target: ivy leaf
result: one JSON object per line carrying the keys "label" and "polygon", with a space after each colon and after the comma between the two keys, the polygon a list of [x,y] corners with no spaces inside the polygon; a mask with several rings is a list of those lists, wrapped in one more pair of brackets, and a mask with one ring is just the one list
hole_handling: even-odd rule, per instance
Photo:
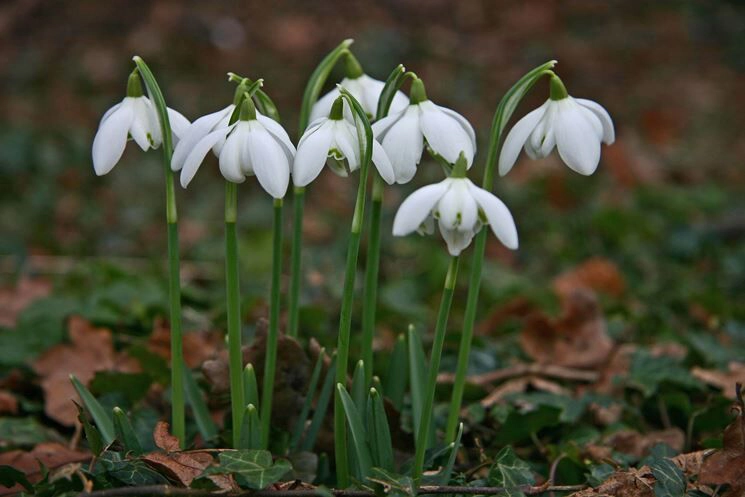
{"label": "ivy leaf", "polygon": [[168,480],[163,476],[148,467],[144,462],[137,460],[122,460],[119,453],[111,452],[103,452],[97,461],[94,473],[108,476],[115,480],[130,486],[139,486],[159,484],[167,484]]}
{"label": "ivy leaf", "polygon": [[209,467],[203,475],[232,473],[241,484],[255,490],[261,490],[278,481],[293,468],[289,461],[281,459],[274,463],[270,452],[265,450],[237,450],[235,451],[227,451],[219,453],[219,465],[215,467]]}
{"label": "ivy leaf", "polygon": [[685,494],[686,486],[686,479],[682,470],[675,465],[670,458],[663,458],[650,465],[653,474],[656,480],[654,487],[654,492],[656,497],[677,497]]}
{"label": "ivy leaf", "polygon": [[24,472],[18,470],[10,466],[4,465],[0,465],[0,486],[10,488],[18,484],[22,485],[28,491],[32,492],[33,488],[31,484],[28,480]]}
{"label": "ivy leaf", "polygon": [[502,449],[497,455],[493,464],[489,471],[488,480],[490,486],[497,486],[504,487],[506,495],[510,497],[526,497],[520,488],[529,485],[533,485],[535,481],[532,470],[526,462],[518,458],[511,447],[507,446]]}
{"label": "ivy leaf", "polygon": [[661,383],[669,383],[690,389],[701,390],[702,383],[692,376],[689,371],[680,365],[680,360],[669,356],[654,357],[648,350],[639,350],[633,356],[630,369],[629,383],[641,390],[645,397],[650,397],[656,394]]}

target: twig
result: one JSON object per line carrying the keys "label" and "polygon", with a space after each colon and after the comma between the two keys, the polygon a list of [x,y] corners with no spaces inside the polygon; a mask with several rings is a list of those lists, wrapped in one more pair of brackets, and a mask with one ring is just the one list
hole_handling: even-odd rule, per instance
{"label": "twig", "polygon": [[[573,381],[594,382],[598,380],[599,376],[597,372],[577,369],[560,366],[535,363],[527,364],[521,363],[509,367],[467,377],[467,381],[471,384],[482,386],[491,383],[522,375],[541,375],[560,379]],[[451,372],[438,375],[438,382],[445,383],[452,383],[454,380],[454,376]]]}
{"label": "twig", "polygon": [[[166,485],[154,485],[150,486],[126,487],[109,489],[80,493],[78,497],[124,497],[157,496],[192,497],[320,497],[331,495],[337,497],[376,497],[375,492],[363,490],[315,489],[281,490],[249,490],[234,492],[213,491],[202,489],[179,488]],[[506,487],[438,486],[421,486],[418,491],[417,495],[437,495],[450,494],[473,495],[496,495],[505,492]],[[527,495],[534,495],[551,491],[578,491],[584,489],[586,485],[573,485],[551,486],[540,485],[538,486],[522,486],[515,488]]]}

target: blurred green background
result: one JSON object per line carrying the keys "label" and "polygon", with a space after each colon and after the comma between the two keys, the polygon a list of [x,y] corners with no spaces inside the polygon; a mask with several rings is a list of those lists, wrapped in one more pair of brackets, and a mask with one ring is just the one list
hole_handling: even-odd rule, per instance
{"label": "blurred green background", "polygon": [[[480,150],[472,178],[480,179],[492,113],[503,93],[527,70],[554,57],[571,95],[600,101],[615,119],[618,142],[605,148],[598,172],[588,179],[572,173],[554,156],[536,163],[522,157],[511,174],[497,181],[497,191],[514,213],[521,239],[520,252],[509,253],[491,239],[482,304],[487,309],[518,294],[542,301],[557,273],[594,255],[611,259],[621,268],[633,303],[620,314],[644,337],[646,331],[680,333],[679,320],[688,321],[687,308],[700,303],[719,325],[744,326],[745,204],[743,193],[745,142],[745,4],[738,2],[672,1],[426,1],[411,0],[359,1],[65,1],[15,0],[0,4],[0,283],[7,288],[28,275],[48,278],[63,291],[90,295],[126,274],[162,282],[165,254],[163,175],[159,150],[145,154],[131,145],[114,171],[101,179],[94,176],[90,156],[91,142],[102,113],[123,97],[133,54],[141,55],[155,72],[169,104],[191,119],[226,106],[234,89],[226,80],[227,71],[265,80],[265,89],[276,101],[288,132],[296,140],[298,108],[305,82],[320,58],[345,37],[355,38],[353,49],[368,73],[383,80],[398,62],[422,76],[432,99],[465,115],[477,128]],[[441,178],[439,167],[425,159],[413,183],[388,189],[385,206],[381,304],[382,322],[400,332],[406,321],[431,322],[447,260],[440,237],[393,239],[388,235],[395,208],[413,188]],[[334,330],[346,239],[357,179],[344,180],[325,172],[308,193],[305,228],[304,324],[313,332]],[[214,159],[203,167],[187,191],[178,191],[187,308],[210,309],[222,306],[222,183]],[[241,260],[248,313],[263,315],[268,286],[271,202],[252,180],[240,187]],[[522,116],[548,97],[542,82],[515,114]],[[186,312],[192,326],[210,326],[219,312],[205,320]],[[146,299],[138,283],[126,298]],[[456,300],[453,323],[459,323],[463,305]],[[458,296],[466,297],[464,276]]]}

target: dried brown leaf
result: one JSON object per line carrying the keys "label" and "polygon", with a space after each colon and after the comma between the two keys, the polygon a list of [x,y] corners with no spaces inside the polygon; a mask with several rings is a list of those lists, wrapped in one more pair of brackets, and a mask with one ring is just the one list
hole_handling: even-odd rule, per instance
{"label": "dried brown leaf", "polygon": [[[30,451],[14,450],[0,453],[0,465],[7,465],[25,473],[28,479],[33,483],[41,479],[41,468],[43,467],[49,470],[55,470],[71,463],[85,462],[90,460],[91,454],[85,451],[72,450],[61,444],[54,442],[38,444]],[[23,490],[18,486],[8,489],[0,486],[0,495],[15,494]]]}
{"label": "dried brown leaf", "polygon": [[178,438],[172,435],[169,431],[169,423],[162,421],[158,421],[153,432],[153,438],[156,446],[166,452],[175,452],[180,450],[180,446]]}
{"label": "dried brown leaf", "polygon": [[615,263],[605,258],[595,257],[588,260],[556,277],[553,283],[554,289],[560,297],[569,297],[578,289],[585,289],[618,297],[622,295],[626,288],[626,284],[624,279]]}

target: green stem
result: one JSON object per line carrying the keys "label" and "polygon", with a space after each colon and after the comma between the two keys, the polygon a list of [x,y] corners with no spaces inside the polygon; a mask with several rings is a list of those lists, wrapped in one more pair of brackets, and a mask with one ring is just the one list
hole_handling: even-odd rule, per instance
{"label": "green stem", "polygon": [[237,185],[226,180],[225,201],[225,262],[226,278],[229,367],[233,437],[233,447],[240,447],[242,419],[245,408],[245,402],[243,380],[243,363],[241,339],[241,322],[237,235],[236,234],[237,206]]}
{"label": "green stem", "polygon": [[298,337],[299,319],[299,299],[301,275],[302,241],[305,187],[294,187],[293,212],[293,235],[291,251],[291,276],[289,290],[289,305],[288,328],[287,332],[288,336],[294,337]]}
{"label": "green stem", "polygon": [[481,279],[483,261],[488,233],[488,229],[482,229],[476,236],[469,282],[469,290],[465,310],[464,321],[459,348],[457,365],[451,397],[451,402],[447,421],[445,442],[450,443],[454,441],[457,433],[459,416],[465,385],[471,347]]}
{"label": "green stem", "polygon": [[[368,168],[369,164],[365,161],[361,167],[359,184],[349,241],[340,316],[337,350],[336,384],[346,385],[351,328],[353,298],[361,232],[364,214]],[[335,397],[334,418],[335,452],[337,479],[338,488],[346,488],[350,484],[347,450],[345,416],[341,398],[337,390]]]}
{"label": "green stem", "polygon": [[282,257],[282,217],[283,199],[274,199],[273,244],[272,272],[269,327],[266,345],[265,364],[263,382],[261,406],[261,421],[262,425],[261,434],[263,448],[268,448],[270,432],[273,394],[279,333],[280,282]]}
{"label": "green stem", "polygon": [[[171,374],[172,396],[172,432],[179,440],[183,448],[185,441],[185,406],[184,383],[184,364],[182,340],[181,319],[180,274],[178,222],[168,222],[169,293],[171,324]],[[175,215],[175,201],[172,196],[169,202]],[[173,185],[171,176],[169,183]]]}
{"label": "green stem", "polygon": [[362,359],[367,366],[365,370],[366,374],[365,383],[368,387],[371,383],[373,372],[373,343],[375,331],[377,295],[377,287],[379,270],[381,235],[381,217],[384,183],[379,174],[374,173],[370,231],[370,237],[368,242],[367,259],[364,286],[364,295],[362,321]]}
{"label": "green stem", "polygon": [[419,425],[419,431],[417,440],[421,442],[416,445],[414,472],[414,484],[418,487],[423,471],[425,453],[427,445],[426,441],[432,419],[432,412],[436,387],[437,376],[444,343],[448,317],[452,301],[458,270],[459,256],[454,256],[451,260],[446,277],[435,332],[431,355],[429,363],[426,391],[422,408],[422,418]]}

